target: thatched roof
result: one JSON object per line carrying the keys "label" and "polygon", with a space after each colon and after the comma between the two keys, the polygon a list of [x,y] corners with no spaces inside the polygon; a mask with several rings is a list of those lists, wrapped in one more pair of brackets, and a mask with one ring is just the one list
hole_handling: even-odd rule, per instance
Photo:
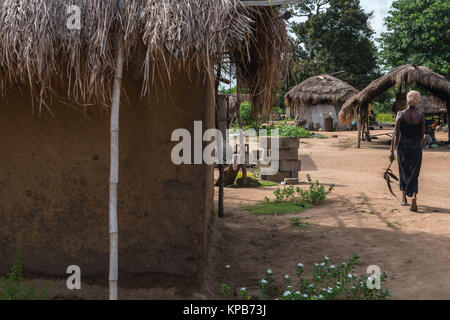
{"label": "thatched roof", "polygon": [[320,76],[311,77],[293,88],[285,95],[285,101],[287,106],[290,106],[294,103],[300,103],[304,105],[315,105],[324,103],[334,105],[341,105],[359,91],[345,82],[329,75],[322,75]]}
{"label": "thatched roof", "polygon": [[419,67],[411,65],[405,65],[394,69],[384,76],[374,81],[366,88],[348,100],[344,105],[339,115],[339,122],[342,124],[347,124],[351,122],[354,117],[354,110],[359,107],[366,106],[390,88],[394,86],[402,86],[404,83],[409,84],[415,83],[432,94],[436,98],[440,100],[448,105],[450,98],[450,84],[445,77],[442,76],[425,67]]}
{"label": "thatched roof", "polygon": [[419,110],[426,115],[430,115],[443,114],[447,113],[447,109],[435,103],[433,97],[423,97],[421,103],[417,106],[418,110]]}
{"label": "thatched roof", "polygon": [[[196,68],[211,73],[216,58],[227,52],[247,52],[256,30],[261,25],[255,25],[254,20],[260,10],[256,8],[247,8],[238,0],[123,0],[123,11],[119,6],[119,0],[2,0],[0,4],[0,91],[6,82],[27,83],[41,99],[55,87],[55,82],[67,82],[69,87],[68,92],[69,98],[83,102],[91,99],[105,101],[109,100],[113,79],[116,44],[118,35],[124,35],[125,59],[129,63],[135,49],[139,46],[145,45],[146,53],[142,66],[145,73],[143,87],[163,73],[170,73],[175,67],[186,71]],[[73,5],[80,6],[82,15],[82,30],[67,29],[68,18],[71,14],[67,12],[68,7]],[[267,49],[261,44],[262,54]],[[264,34],[270,39],[274,35]],[[256,61],[260,57],[252,56]]]}

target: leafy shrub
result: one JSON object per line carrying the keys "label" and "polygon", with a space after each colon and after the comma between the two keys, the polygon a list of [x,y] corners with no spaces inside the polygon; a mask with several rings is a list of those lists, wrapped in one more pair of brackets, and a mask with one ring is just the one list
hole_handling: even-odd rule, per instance
{"label": "leafy shrub", "polygon": [[279,125],[275,126],[275,129],[278,129],[280,138],[281,137],[290,137],[305,138],[309,138],[313,135],[312,134],[311,132],[301,127],[294,125]]}
{"label": "leafy shrub", "polygon": [[247,125],[251,123],[252,120],[251,117],[252,106],[250,102],[242,102],[240,106],[240,112],[241,120],[243,125]]}
{"label": "leafy shrub", "polygon": [[309,189],[294,188],[293,185],[282,189],[278,188],[274,193],[277,202],[282,202],[291,201],[295,202],[304,203],[316,204],[326,199],[326,198],[334,189],[336,185],[333,184],[327,189],[317,181],[314,183],[310,175],[307,175],[308,180],[309,184]]}
{"label": "leafy shrub", "polygon": [[[365,275],[357,275],[354,270],[357,265],[360,257],[354,254],[348,263],[343,263],[337,266],[330,265],[328,256],[319,263],[315,263],[310,277],[306,277],[303,263],[298,263],[296,270],[296,278],[295,285],[290,276],[286,274],[283,278],[284,288],[282,291],[277,285],[272,269],[267,269],[265,276],[258,284],[258,300],[265,300],[274,298],[284,300],[385,300],[392,295],[388,289],[376,288],[368,288],[370,283],[374,285],[376,280],[374,276],[370,278]],[[242,288],[240,292],[241,299],[249,299],[250,297],[246,289]],[[387,276],[384,272],[379,278],[381,286],[386,282]]]}
{"label": "leafy shrub", "polygon": [[225,284],[221,284],[220,286],[220,290],[221,294],[225,296],[229,296],[230,292],[230,288],[229,286]]}
{"label": "leafy shrub", "polygon": [[0,300],[49,300],[49,290],[48,286],[41,291],[37,293],[34,285],[23,285],[22,264],[20,248],[19,250],[18,248],[11,271],[6,277],[0,277]]}
{"label": "leafy shrub", "polygon": [[331,184],[327,189],[317,181],[313,183],[311,176],[307,174],[307,178],[309,183],[309,189],[304,190],[297,187],[296,191],[299,196],[300,202],[305,202],[309,203],[314,204],[318,203],[326,199],[326,197],[335,189],[335,184]]}

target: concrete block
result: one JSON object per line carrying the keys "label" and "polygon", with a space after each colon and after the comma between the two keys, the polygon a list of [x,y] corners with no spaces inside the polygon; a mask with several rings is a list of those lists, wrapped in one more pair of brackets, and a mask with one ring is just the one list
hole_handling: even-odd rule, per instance
{"label": "concrete block", "polygon": [[301,171],[301,161],[299,160],[280,160],[280,168],[279,166],[280,171]]}
{"label": "concrete block", "polygon": [[283,137],[273,138],[269,137],[268,139],[267,137],[267,147],[270,148],[271,148],[272,144],[272,140],[275,140],[275,138],[278,142],[280,150],[281,149],[290,149],[294,148],[298,149],[300,145],[300,140],[299,138],[289,137]]}
{"label": "concrete block", "polygon": [[284,179],[285,185],[298,185],[299,183],[299,179],[297,178],[286,178]]}
{"label": "concrete block", "polygon": [[287,171],[285,172],[281,171],[275,175],[267,176],[261,176],[262,180],[265,180],[277,182],[281,183],[283,181],[287,178],[291,178],[298,179],[299,176],[297,171]]}
{"label": "concrete block", "polygon": [[298,160],[299,155],[298,154],[298,148],[294,148],[296,149],[280,149],[279,152],[278,156],[275,154],[271,152],[271,159],[274,160]]}

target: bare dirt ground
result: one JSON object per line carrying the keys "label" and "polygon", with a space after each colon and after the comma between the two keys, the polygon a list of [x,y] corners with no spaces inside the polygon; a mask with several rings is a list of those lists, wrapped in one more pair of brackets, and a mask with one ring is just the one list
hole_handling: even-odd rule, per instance
{"label": "bare dirt ground", "polygon": [[[338,132],[338,138],[330,138],[337,133],[327,134],[330,139],[302,139],[299,152],[302,163],[301,181],[306,182],[306,173],[326,185],[336,182],[336,188],[326,201],[313,209],[298,214],[312,224],[306,231],[299,232],[291,222],[292,215],[270,216],[258,216],[241,210],[241,206],[261,202],[265,196],[272,198],[275,187],[248,189],[225,189],[225,219],[216,222],[216,229],[206,282],[205,297],[210,298],[221,298],[218,289],[220,283],[225,283],[234,289],[245,287],[254,293],[267,268],[271,268],[280,278],[286,273],[294,275],[297,263],[302,262],[307,269],[327,255],[335,264],[347,261],[354,252],[361,256],[361,264],[358,272],[365,272],[368,266],[377,265],[388,274],[387,286],[393,294],[393,299],[450,299],[450,148],[445,145],[436,150],[425,150],[420,183],[419,212],[413,213],[390,194],[382,175],[388,164],[389,147],[386,143],[389,137],[380,137],[372,143],[363,143],[361,150],[355,148],[356,132]],[[446,141],[444,133],[437,135],[438,140]],[[378,130],[375,134],[393,132],[389,130]],[[400,195],[397,184],[393,190]],[[399,172],[396,166],[393,172]]]}
{"label": "bare dirt ground", "polygon": [[[305,184],[307,173],[325,185],[336,183],[336,189],[321,205],[296,215],[268,216],[257,216],[241,210],[242,205],[255,204],[263,200],[265,196],[272,198],[275,187],[248,189],[225,189],[225,219],[216,219],[213,227],[209,261],[205,279],[205,289],[200,293],[185,293],[174,288],[153,288],[143,283],[141,289],[120,287],[119,299],[221,299],[219,284],[226,283],[235,290],[245,286],[251,295],[255,296],[258,281],[262,278],[267,268],[272,268],[276,276],[282,277],[286,273],[294,275],[297,263],[302,262],[307,270],[326,255],[335,264],[347,261],[353,253],[361,254],[361,265],[357,273],[366,272],[367,266],[376,265],[389,275],[387,286],[393,294],[393,299],[450,299],[450,148],[446,145],[436,150],[425,150],[420,185],[419,212],[412,213],[391,196],[382,177],[384,170],[388,164],[387,136],[370,143],[363,143],[361,150],[355,148],[356,132],[328,133],[329,139],[302,139],[299,153],[302,164],[301,181]],[[49,283],[53,299],[108,299],[107,281],[83,280],[81,292],[68,292],[65,279],[29,279],[40,289]],[[306,231],[300,232],[292,224],[290,219],[295,216],[307,218],[311,225]],[[446,140],[445,134],[438,134],[438,140]],[[391,129],[373,133],[390,133]],[[399,195],[398,184],[394,191]],[[339,138],[331,138],[337,134]]]}

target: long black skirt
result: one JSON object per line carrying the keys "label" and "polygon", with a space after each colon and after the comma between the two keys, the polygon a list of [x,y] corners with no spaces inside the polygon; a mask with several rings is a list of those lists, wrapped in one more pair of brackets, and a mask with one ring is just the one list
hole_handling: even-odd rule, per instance
{"label": "long black skirt", "polygon": [[400,190],[405,192],[407,196],[412,197],[414,193],[418,193],[418,180],[420,173],[422,162],[422,147],[420,143],[405,143],[399,142],[397,147],[397,151],[399,168]]}

